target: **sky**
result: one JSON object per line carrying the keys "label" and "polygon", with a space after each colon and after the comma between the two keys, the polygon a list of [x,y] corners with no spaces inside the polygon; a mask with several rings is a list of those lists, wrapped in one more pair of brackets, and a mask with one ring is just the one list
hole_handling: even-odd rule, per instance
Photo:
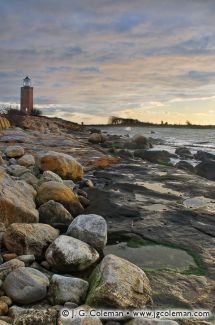
{"label": "sky", "polygon": [[0,0],[0,105],[19,105],[22,80],[27,74],[31,79],[34,90],[34,107],[42,110],[44,115],[53,116],[87,124],[107,123],[109,116],[117,116],[155,122],[166,121],[170,123],[184,123],[188,120],[193,123],[206,124],[215,124],[215,0],[36,0]]}

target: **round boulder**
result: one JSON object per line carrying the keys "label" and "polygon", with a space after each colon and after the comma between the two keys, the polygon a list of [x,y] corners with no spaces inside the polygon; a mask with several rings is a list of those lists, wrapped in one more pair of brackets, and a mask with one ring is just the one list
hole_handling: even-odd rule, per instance
{"label": "round boulder", "polygon": [[90,278],[90,289],[87,298],[86,303],[91,306],[100,307],[111,307],[120,309],[143,308],[147,305],[150,305],[152,301],[151,296],[151,289],[149,281],[143,270],[126,260],[111,254],[110,255],[106,255],[102,261],[93,272]]}
{"label": "round boulder", "polygon": [[148,149],[153,147],[150,141],[147,137],[137,134],[139,135],[135,135],[132,139],[125,143],[124,147],[130,149]]}
{"label": "round boulder", "polygon": [[81,180],[83,177],[83,167],[79,164],[77,160],[71,156],[63,153],[53,152],[55,151],[51,151],[39,157],[39,165],[40,169],[44,171],[48,170],[52,171],[57,174],[64,179],[71,179],[74,181]]}
{"label": "round boulder", "polygon": [[7,146],[6,153],[5,151],[7,157],[10,158],[18,158],[23,156],[24,154],[24,148],[20,146],[9,146],[8,148]]}
{"label": "round boulder", "polygon": [[62,183],[54,181],[49,181],[51,182],[46,182],[44,183],[39,187],[36,199],[37,205],[40,206],[45,203],[51,200],[61,203],[71,214],[75,216],[83,212],[83,208],[74,192],[67,186]]}
{"label": "round boulder", "polygon": [[34,156],[29,154],[25,154],[25,155],[18,159],[18,163],[19,165],[27,167],[35,165],[35,160]]}
{"label": "round boulder", "polygon": [[101,133],[92,133],[89,137],[88,141],[91,143],[96,144],[103,143],[107,140],[107,136],[105,134]]}
{"label": "round boulder", "polygon": [[87,244],[75,238],[70,237],[65,235],[61,235],[50,245],[46,252],[46,259],[50,266],[59,271],[64,273],[68,272],[85,270],[93,264],[99,259],[99,255],[97,251],[93,248]]}
{"label": "round boulder", "polygon": [[176,147],[175,154],[176,154],[180,156],[180,157],[187,158],[192,158],[192,154],[190,150],[186,147],[178,147],[177,149]]}
{"label": "round boulder", "polygon": [[50,200],[39,207],[39,216],[40,222],[48,224],[56,228],[61,228],[65,226],[67,226],[71,223],[73,219],[72,215],[68,212],[61,203]]}
{"label": "round boulder", "polygon": [[104,248],[107,242],[107,224],[104,218],[98,215],[94,214],[90,214],[86,215],[80,215],[75,218],[70,225],[67,231],[67,235],[78,239],[87,243],[96,249],[100,251]]}
{"label": "round boulder", "polygon": [[195,170],[198,175],[208,179],[211,180],[215,180],[215,161],[213,160],[205,160],[203,161],[195,167]]}
{"label": "round boulder", "polygon": [[22,304],[27,304],[36,302],[45,298],[47,293],[47,288],[49,285],[49,280],[44,274],[37,270],[29,267],[20,268],[13,271],[8,275],[4,282],[3,288],[6,293],[14,302]]}
{"label": "round boulder", "polygon": [[88,287],[88,282],[84,280],[78,278],[66,276],[62,276],[56,274],[52,276],[48,293],[49,299],[53,305],[62,305],[68,301],[79,305],[84,301],[87,293]]}
{"label": "round boulder", "polygon": [[4,243],[7,249],[11,252],[13,252],[19,255],[25,255],[29,254],[34,255],[39,258],[40,258],[44,255],[45,251],[50,244],[58,237],[59,231],[49,225],[40,223],[31,224],[19,223],[14,223],[9,226],[3,236]]}
{"label": "round boulder", "polygon": [[63,181],[60,176],[59,176],[55,173],[51,171],[47,171],[49,170],[45,171],[44,171],[40,179],[39,180],[39,185],[40,185],[46,182],[53,181],[59,182],[62,183]]}

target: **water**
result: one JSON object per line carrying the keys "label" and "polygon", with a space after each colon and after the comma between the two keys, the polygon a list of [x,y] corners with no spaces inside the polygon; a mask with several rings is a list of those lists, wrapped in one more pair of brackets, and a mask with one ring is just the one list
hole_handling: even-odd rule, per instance
{"label": "water", "polygon": [[179,128],[175,128],[155,127],[157,128],[149,127],[107,127],[103,127],[103,131],[110,133],[108,134],[123,135],[128,135],[131,137],[137,134],[141,134],[147,137],[151,137],[157,139],[161,139],[165,141],[165,144],[157,146],[155,147],[161,149],[166,149],[173,152],[175,148],[181,146],[185,146],[189,147],[194,154],[198,150],[203,150],[215,154],[215,129],[199,129]]}
{"label": "water", "polygon": [[104,250],[105,255],[109,254],[113,254],[120,257],[124,258],[135,264],[145,270],[153,269],[157,270],[164,269],[171,269],[179,271],[183,271],[187,270],[191,267],[196,267],[196,264],[192,256],[191,256],[185,251],[180,249],[172,248],[160,245],[154,245],[142,246],[135,248],[127,246],[127,243],[121,241],[121,243],[113,245],[106,246]]}

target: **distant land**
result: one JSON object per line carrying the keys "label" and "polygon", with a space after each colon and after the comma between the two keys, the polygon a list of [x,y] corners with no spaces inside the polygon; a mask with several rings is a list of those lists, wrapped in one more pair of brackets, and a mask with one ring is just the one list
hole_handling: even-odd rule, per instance
{"label": "distant land", "polygon": [[128,118],[124,118],[113,116],[112,115],[109,119],[107,124],[91,124],[87,126],[93,126],[97,127],[100,126],[105,127],[109,126],[114,127],[156,127],[183,128],[188,128],[201,129],[205,129],[209,128],[211,129],[215,129],[215,125],[205,125],[193,124],[192,122],[188,121],[184,124],[171,124],[162,120],[161,123],[146,122],[140,121],[137,119]]}

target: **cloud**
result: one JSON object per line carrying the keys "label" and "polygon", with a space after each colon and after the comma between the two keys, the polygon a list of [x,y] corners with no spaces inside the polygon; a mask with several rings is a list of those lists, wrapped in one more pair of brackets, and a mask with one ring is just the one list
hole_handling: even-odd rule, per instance
{"label": "cloud", "polygon": [[[25,75],[31,75],[34,91],[34,101],[36,106],[41,108],[46,113],[78,120],[86,118],[87,121],[106,121],[109,115],[127,115],[154,121],[166,115],[170,119],[188,119],[184,107],[188,107],[193,117],[203,124],[207,122],[207,114],[215,125],[215,118],[209,114],[214,103],[215,65],[214,59],[215,41],[214,14],[215,6],[214,0],[180,0],[132,0],[64,0],[60,1],[54,0],[14,0],[12,1],[2,1],[0,5],[0,26],[1,30],[0,41],[0,102],[19,103],[20,86]],[[200,118],[200,112],[205,113]],[[198,106],[198,113],[194,110]]]}

